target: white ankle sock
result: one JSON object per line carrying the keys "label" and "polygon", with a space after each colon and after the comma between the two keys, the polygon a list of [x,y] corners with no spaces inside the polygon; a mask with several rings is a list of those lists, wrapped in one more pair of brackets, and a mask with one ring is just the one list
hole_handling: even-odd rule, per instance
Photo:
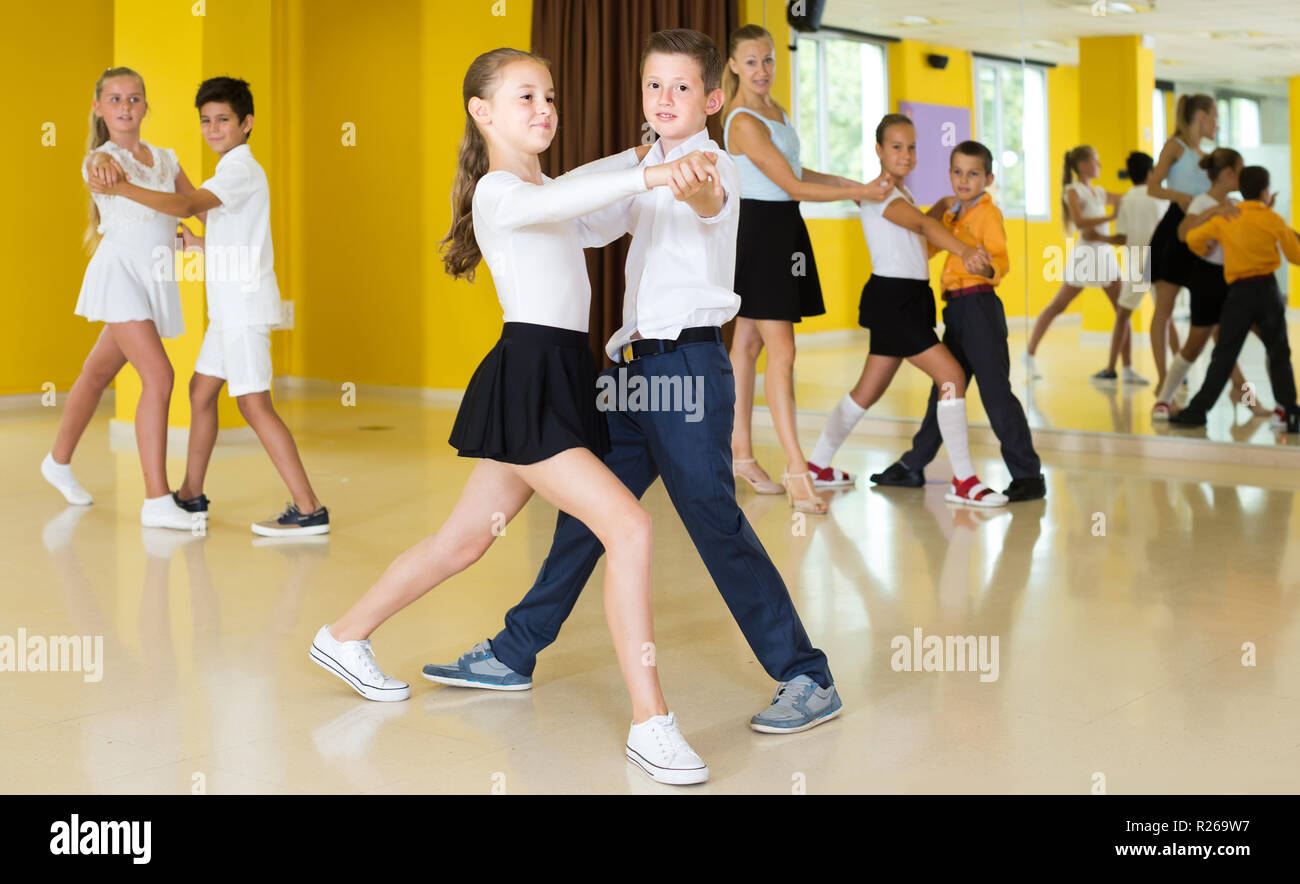
{"label": "white ankle sock", "polygon": [[836,405],[828,417],[825,427],[810,457],[810,461],[820,467],[828,467],[839,448],[866,411],[855,402],[847,393]]}
{"label": "white ankle sock", "polygon": [[1178,353],[1174,358],[1168,370],[1163,387],[1159,392],[1158,401],[1167,403],[1171,401],[1193,364]]}
{"label": "white ankle sock", "polygon": [[939,399],[936,411],[938,426],[952,467],[954,478],[960,482],[975,474],[969,451],[965,398]]}

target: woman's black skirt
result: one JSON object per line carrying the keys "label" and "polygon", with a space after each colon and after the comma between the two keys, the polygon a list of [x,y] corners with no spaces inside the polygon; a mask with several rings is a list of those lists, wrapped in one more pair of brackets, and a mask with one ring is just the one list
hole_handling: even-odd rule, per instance
{"label": "woman's black skirt", "polygon": [[1194,264],[1189,274],[1188,286],[1190,299],[1191,326],[1208,327],[1219,323],[1227,296],[1228,287],[1225,280],[1223,267],[1193,255]]}
{"label": "woman's black skirt", "polygon": [[1176,202],[1172,202],[1153,233],[1150,246],[1152,282],[1166,281],[1182,286],[1188,286],[1195,256],[1183,241],[1178,239],[1177,228],[1186,215]]}
{"label": "woman's black skirt", "polygon": [[601,458],[611,450],[606,417],[597,408],[597,372],[586,333],[530,323],[508,322],[503,325],[501,338],[478,366],[468,384],[449,438],[460,456],[490,459],[513,464],[532,464],[571,448],[586,447]]}
{"label": "woman's black skirt", "polygon": [[825,312],[817,269],[808,232],[796,201],[776,201],[741,199],[740,206],[735,277],[735,290],[742,300],[738,315],[750,319],[800,322],[802,317],[821,315]]}
{"label": "woman's black skirt", "polygon": [[935,330],[936,312],[934,296],[928,282],[923,280],[887,277],[873,274],[863,288],[860,302],[859,321],[861,326],[870,330],[870,354],[910,358],[939,343]]}

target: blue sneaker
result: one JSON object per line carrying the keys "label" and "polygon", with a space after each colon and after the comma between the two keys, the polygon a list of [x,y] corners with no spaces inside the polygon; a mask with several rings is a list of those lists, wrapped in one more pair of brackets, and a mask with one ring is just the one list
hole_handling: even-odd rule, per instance
{"label": "blue sneaker", "polygon": [[423,677],[432,682],[452,686],[504,691],[521,691],[531,689],[532,679],[517,673],[497,659],[491,650],[490,639],[476,644],[471,650],[459,658],[456,663],[447,665],[427,664],[422,668]]}
{"label": "blue sneaker", "polygon": [[312,514],[302,514],[294,504],[290,503],[282,514],[251,525],[253,533],[267,537],[317,535],[329,533],[330,527],[328,510],[323,506]]}
{"label": "blue sneaker", "polygon": [[750,723],[752,730],[763,733],[791,734],[806,731],[838,716],[842,709],[842,703],[833,684],[826,688],[819,688],[810,676],[802,675],[780,684],[768,708],[753,717]]}

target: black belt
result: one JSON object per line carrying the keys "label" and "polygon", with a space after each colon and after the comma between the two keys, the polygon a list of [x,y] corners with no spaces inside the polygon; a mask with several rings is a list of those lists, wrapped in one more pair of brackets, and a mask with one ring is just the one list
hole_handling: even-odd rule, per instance
{"label": "black belt", "polygon": [[683,345],[710,341],[720,343],[722,342],[720,329],[715,326],[685,328],[676,339],[632,339],[621,351],[625,362],[630,362],[648,355],[671,352]]}

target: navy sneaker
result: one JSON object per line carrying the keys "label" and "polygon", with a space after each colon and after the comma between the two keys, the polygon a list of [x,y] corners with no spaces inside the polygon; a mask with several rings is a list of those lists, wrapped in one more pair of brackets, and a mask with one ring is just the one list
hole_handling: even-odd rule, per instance
{"label": "navy sneaker", "polygon": [[423,677],[432,682],[452,686],[504,691],[521,691],[530,689],[532,685],[531,678],[515,672],[494,656],[489,639],[476,644],[470,651],[463,655],[453,664],[426,664],[422,669]]}
{"label": "navy sneaker", "polygon": [[906,487],[922,487],[925,483],[923,471],[909,469],[901,461],[895,463],[882,472],[870,475],[869,479],[874,483],[880,485]]}
{"label": "navy sneaker", "polygon": [[753,730],[763,733],[790,734],[808,730],[839,715],[842,709],[842,704],[834,685],[824,688],[819,688],[810,676],[802,675],[780,684],[768,708],[753,717],[750,723]]}
{"label": "navy sneaker", "polygon": [[207,514],[209,510],[209,500],[206,495],[201,493],[198,497],[187,499],[181,498],[177,492],[173,492],[172,497],[175,503],[182,509],[188,512],[194,513],[199,512]]}
{"label": "navy sneaker", "polygon": [[328,510],[324,507],[308,515],[300,513],[295,504],[290,503],[281,515],[251,525],[251,529],[256,534],[269,537],[288,536],[316,535],[328,533],[330,529]]}

